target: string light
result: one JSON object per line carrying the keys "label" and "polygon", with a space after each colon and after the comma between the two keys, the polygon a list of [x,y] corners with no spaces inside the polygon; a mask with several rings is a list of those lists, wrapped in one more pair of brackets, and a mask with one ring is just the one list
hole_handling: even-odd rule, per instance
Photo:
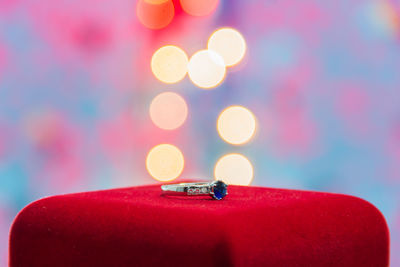
{"label": "string light", "polygon": [[225,155],[218,160],[215,166],[214,172],[214,176],[216,180],[221,180],[228,184],[239,185],[248,185],[252,182],[254,174],[253,167],[250,161],[244,156],[240,154],[236,154],[232,153],[234,154],[229,154]]}
{"label": "string light", "polygon": [[217,87],[224,79],[226,74],[226,70],[223,59],[220,55],[213,51],[209,50],[200,50],[193,55],[189,61],[188,67],[188,71],[189,77],[194,84],[201,88],[205,89],[209,89]]}
{"label": "string light", "polygon": [[[246,43],[243,37],[237,30],[230,28],[222,28],[215,31],[208,40],[208,49],[198,51],[189,60],[186,54],[181,48],[171,45],[163,46],[154,53],[151,60],[151,70],[155,77],[162,82],[170,84],[180,82],[187,73],[191,81],[197,86],[204,89],[214,88],[222,83],[226,75],[226,68],[238,64],[243,58],[246,52]],[[235,145],[241,145],[246,143],[254,136],[256,129],[256,119],[252,112],[241,106],[231,106],[222,111],[217,120],[217,130],[221,138],[228,143]],[[151,119],[156,126],[165,130],[172,130],[181,126],[187,118],[188,109],[185,100],[178,94],[171,92],[165,92],[156,96],[151,103],[149,112]],[[169,144],[161,144],[152,148],[146,157],[146,167],[149,173],[154,179],[164,182],[174,180],[182,173],[184,166],[184,156],[178,148]],[[253,179],[254,171],[251,162],[244,156],[240,154],[227,154],[220,158],[215,165],[214,172],[214,177],[229,184],[242,185],[249,185]],[[192,0],[180,0],[183,9],[188,13],[195,16],[203,16],[211,13],[218,4],[219,0],[206,0],[202,1]],[[158,6],[166,4],[171,1],[163,0],[140,0],[146,4]]]}
{"label": "string light", "polygon": [[152,72],[157,79],[165,83],[169,84],[178,82],[184,78],[187,72],[188,58],[185,52],[180,48],[176,46],[171,45],[167,45],[160,48],[153,54],[151,61],[151,66]]}
{"label": "string light", "polygon": [[193,16],[205,16],[210,14],[215,11],[219,3],[219,0],[180,0],[181,5],[184,11],[189,14]]}
{"label": "string light", "polygon": [[221,112],[217,120],[217,130],[221,138],[226,142],[235,145],[241,145],[246,143],[254,136],[256,129],[256,119],[253,113],[246,108],[241,106],[230,106]]}
{"label": "string light", "polygon": [[166,92],[160,94],[155,97],[151,103],[150,108],[150,115],[151,119],[155,125],[162,129],[167,130],[172,130],[177,128],[181,126],[185,121],[187,117],[188,111],[187,105],[185,101],[179,94],[171,92]]}
{"label": "string light", "polygon": [[155,179],[159,181],[171,181],[175,179],[182,173],[184,166],[184,158],[182,152],[176,147],[170,144],[161,144],[152,148],[148,154],[146,160],[146,166],[147,170],[151,176]]}
{"label": "string light", "polygon": [[208,41],[208,49],[214,51],[220,55],[223,59],[227,67],[233,66],[239,63],[243,58],[245,54],[246,50],[246,43],[244,38],[237,30],[230,28],[222,28],[215,31],[210,37]]}
{"label": "string light", "polygon": [[169,25],[173,18],[175,13],[174,8],[173,2],[170,0],[138,0],[136,10],[139,21],[146,27],[153,30],[157,29],[161,29]]}

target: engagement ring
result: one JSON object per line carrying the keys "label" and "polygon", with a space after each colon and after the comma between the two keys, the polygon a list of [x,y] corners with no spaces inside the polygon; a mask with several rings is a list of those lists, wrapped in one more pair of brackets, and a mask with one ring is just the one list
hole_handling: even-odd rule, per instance
{"label": "engagement ring", "polygon": [[167,193],[171,192],[174,194],[178,194],[190,196],[203,195],[211,195],[214,199],[219,200],[223,199],[227,194],[227,184],[221,181],[214,181],[212,182],[207,182],[189,183],[169,184],[160,186],[163,192]]}

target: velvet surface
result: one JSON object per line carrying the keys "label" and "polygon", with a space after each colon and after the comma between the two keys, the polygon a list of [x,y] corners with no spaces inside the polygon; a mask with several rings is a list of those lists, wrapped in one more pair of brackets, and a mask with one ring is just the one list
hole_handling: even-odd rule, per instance
{"label": "velvet surface", "polygon": [[389,242],[388,228],[382,215],[376,208],[364,200],[346,195],[253,187],[228,186],[229,195],[221,201],[213,200],[207,196],[195,197],[161,196],[160,185],[155,185],[55,196],[39,200],[29,205],[20,212],[13,224],[10,236],[10,266],[343,266],[388,266]]}

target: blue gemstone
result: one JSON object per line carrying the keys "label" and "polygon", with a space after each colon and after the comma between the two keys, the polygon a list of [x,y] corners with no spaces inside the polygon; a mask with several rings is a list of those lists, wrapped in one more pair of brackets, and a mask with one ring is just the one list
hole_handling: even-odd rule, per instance
{"label": "blue gemstone", "polygon": [[227,193],[227,186],[224,182],[220,181],[215,181],[213,185],[213,190],[214,194],[213,197],[218,200],[219,200],[225,197]]}

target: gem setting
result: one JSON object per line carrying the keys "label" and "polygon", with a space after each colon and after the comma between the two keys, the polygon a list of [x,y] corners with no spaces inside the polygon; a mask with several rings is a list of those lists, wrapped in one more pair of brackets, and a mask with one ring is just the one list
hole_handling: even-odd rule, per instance
{"label": "gem setting", "polygon": [[223,199],[228,193],[227,192],[227,187],[228,185],[223,182],[219,180],[214,182],[211,185],[211,189],[212,195],[214,199],[219,200]]}

